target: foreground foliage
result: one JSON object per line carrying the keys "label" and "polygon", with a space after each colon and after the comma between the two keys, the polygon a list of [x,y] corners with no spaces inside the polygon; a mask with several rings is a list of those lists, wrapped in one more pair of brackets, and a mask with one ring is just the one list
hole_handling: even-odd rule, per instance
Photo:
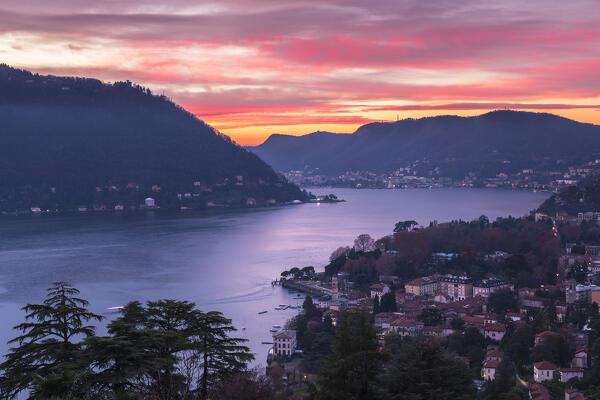
{"label": "foreground foliage", "polygon": [[48,291],[48,295],[43,304],[29,304],[23,308],[26,312],[26,322],[14,327],[23,333],[10,342],[15,345],[1,365],[0,397],[12,399],[22,393],[28,393],[31,399],[143,399],[208,399],[212,390],[222,385],[224,381],[241,382],[248,379],[238,375],[246,370],[247,363],[254,358],[245,344],[245,339],[232,338],[228,335],[236,330],[220,312],[202,312],[196,309],[194,304],[186,301],[164,300],[149,302],[144,306],[138,302],[130,302],[121,312],[120,317],[108,324],[108,336],[94,336],[94,326],[86,324],[92,320],[100,321],[102,317],[88,311],[86,301],[77,297],[79,291],[65,282],[57,282]]}

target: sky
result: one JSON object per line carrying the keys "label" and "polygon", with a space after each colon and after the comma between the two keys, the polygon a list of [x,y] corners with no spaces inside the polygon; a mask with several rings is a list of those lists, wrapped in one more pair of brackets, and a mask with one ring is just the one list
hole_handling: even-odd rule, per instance
{"label": "sky", "polygon": [[600,124],[600,0],[488,0],[482,1],[460,0],[229,0],[207,1],[173,0],[4,0],[0,2],[0,62],[41,73],[94,77],[107,81],[130,80],[165,94],[242,145],[258,145],[272,133],[303,134],[319,130],[348,133],[365,123],[444,114],[477,115],[489,110],[505,108],[554,113],[585,122]]}

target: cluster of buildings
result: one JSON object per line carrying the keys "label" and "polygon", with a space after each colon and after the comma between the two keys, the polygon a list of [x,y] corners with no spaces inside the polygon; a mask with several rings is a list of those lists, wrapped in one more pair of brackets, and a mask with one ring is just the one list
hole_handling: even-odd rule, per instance
{"label": "cluster of buildings", "polygon": [[540,170],[528,168],[512,173],[511,161],[507,160],[501,161],[506,167],[505,172],[499,172],[494,176],[483,177],[477,172],[468,172],[461,180],[441,175],[440,168],[429,166],[427,162],[418,160],[388,173],[376,173],[369,171],[347,171],[339,175],[331,175],[323,174],[318,168],[288,171],[285,175],[288,180],[302,186],[321,186],[360,187],[399,189],[445,187],[477,187],[556,191],[566,186],[573,185],[581,179],[600,169],[600,159],[596,159],[579,166],[568,166],[564,160],[558,160],[555,169],[546,169]]}
{"label": "cluster of buildings", "polygon": [[429,276],[418,278],[408,282],[404,285],[405,292],[417,296],[434,296],[434,300],[439,303],[445,303],[463,300],[476,296],[488,297],[490,294],[500,290],[508,289],[513,290],[515,286],[500,279],[490,278],[475,282],[467,276],[447,275]]}
{"label": "cluster of buildings", "polygon": [[[198,181],[190,182],[188,187],[178,193],[172,193],[157,184],[149,185],[143,185],[133,182],[123,185],[115,185],[97,186],[93,189],[94,197],[90,204],[79,205],[73,209],[65,210],[56,209],[60,188],[50,187],[43,197],[43,201],[33,203],[29,208],[13,211],[1,211],[6,215],[28,215],[51,214],[67,211],[74,211],[79,213],[117,211],[131,211],[155,209],[160,208],[159,204],[168,204],[170,208],[177,207],[181,210],[188,210],[196,208],[241,207],[239,206],[251,207],[259,205],[277,205],[277,199],[259,199],[241,194],[242,200],[227,195],[228,191],[234,189],[242,192],[247,183],[241,174],[232,178],[227,178],[219,183],[209,184]],[[266,184],[263,179],[259,177],[258,184]],[[46,203],[45,206],[39,203]]]}

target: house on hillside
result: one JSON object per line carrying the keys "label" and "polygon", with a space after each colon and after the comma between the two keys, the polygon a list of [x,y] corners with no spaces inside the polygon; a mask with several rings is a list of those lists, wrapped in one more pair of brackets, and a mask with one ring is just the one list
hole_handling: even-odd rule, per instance
{"label": "house on hillside", "polygon": [[437,292],[437,280],[433,277],[421,277],[423,278],[418,278],[406,283],[405,286],[405,293],[411,293],[417,296],[434,296]]}
{"label": "house on hillside", "polygon": [[296,348],[296,331],[292,330],[283,330],[276,332],[273,336],[273,350],[275,355],[291,356],[294,352]]}
{"label": "house on hillside", "polygon": [[370,286],[370,296],[373,300],[376,296],[378,296],[380,300],[382,296],[390,292],[390,288],[386,285],[377,283]]}
{"label": "house on hillside", "polygon": [[542,361],[540,362],[534,363],[534,382],[541,383],[548,380],[552,380],[555,372],[559,368],[554,364],[550,362],[546,361]]}
{"label": "house on hillside", "polygon": [[501,341],[504,336],[506,330],[506,326],[504,324],[498,323],[494,323],[490,324],[486,324],[484,327],[484,337],[489,338],[497,341]]}
{"label": "house on hillside", "polygon": [[587,346],[580,346],[576,348],[574,356],[572,360],[571,365],[574,367],[583,368],[587,368],[588,363],[587,360]]}
{"label": "house on hillside", "polygon": [[481,371],[481,377],[486,381],[491,381],[495,379],[496,372],[499,367],[501,362],[497,360],[485,360],[483,363]]}
{"label": "house on hillside", "polygon": [[485,360],[493,360],[501,362],[503,361],[504,354],[502,351],[493,349],[492,350],[488,350],[486,354]]}
{"label": "house on hillside", "polygon": [[562,336],[558,333],[553,331],[544,331],[540,333],[535,335],[535,340],[534,342],[535,346],[542,345],[547,338],[552,336],[557,337]]}
{"label": "house on hillside", "polygon": [[498,279],[484,279],[473,284],[472,293],[473,296],[480,296],[487,297],[491,294],[498,291],[508,289],[512,289],[513,286],[506,282]]}
{"label": "house on hillside", "polygon": [[559,370],[560,376],[560,382],[565,383],[574,378],[582,379],[583,377],[583,369],[581,368],[562,368]]}

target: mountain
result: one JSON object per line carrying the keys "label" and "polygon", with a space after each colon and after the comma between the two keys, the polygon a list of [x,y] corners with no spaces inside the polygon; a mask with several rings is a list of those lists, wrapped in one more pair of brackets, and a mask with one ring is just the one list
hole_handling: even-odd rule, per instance
{"label": "mountain", "polygon": [[442,116],[367,124],[360,127],[352,134],[338,134],[326,132],[317,132],[302,136],[272,135],[263,144],[249,149],[280,171],[318,168],[320,173],[334,175],[349,171],[358,170],[385,173],[417,162],[423,176],[435,169],[440,176],[462,178],[470,172],[477,172],[483,177],[489,177],[501,172],[509,173],[527,169],[551,169],[557,162],[568,163],[589,159],[600,152],[600,126],[578,122],[551,114],[500,110],[473,117]]}
{"label": "mountain", "polygon": [[95,79],[39,75],[0,64],[0,211],[28,210],[32,207],[65,210],[80,207],[111,208],[118,204],[128,208],[143,204],[145,196],[152,196],[162,208],[178,208],[190,205],[200,208],[207,205],[236,206],[256,203],[261,204],[305,199],[305,194],[296,186],[288,182],[254,154],[241,147],[165,97],[152,94],[150,90],[127,81],[107,84]]}
{"label": "mountain", "polygon": [[580,181],[575,185],[565,187],[560,191],[549,198],[539,207],[538,211],[550,215],[555,215],[556,213],[565,212],[569,215],[576,215],[581,212],[600,212],[600,174],[596,173],[585,178]]}

